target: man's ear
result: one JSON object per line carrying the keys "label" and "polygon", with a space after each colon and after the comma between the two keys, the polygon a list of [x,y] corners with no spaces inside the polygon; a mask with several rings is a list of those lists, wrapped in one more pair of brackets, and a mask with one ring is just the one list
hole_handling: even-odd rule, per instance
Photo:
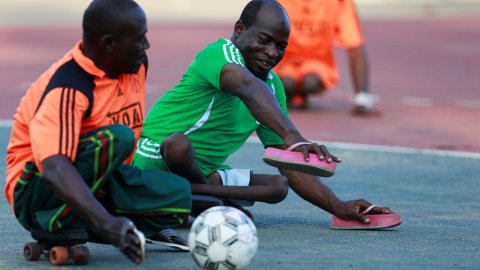
{"label": "man's ear", "polygon": [[234,34],[235,38],[239,38],[237,37],[245,30],[245,26],[241,20],[239,20],[235,23],[234,28]]}
{"label": "man's ear", "polygon": [[102,48],[108,53],[113,53],[115,48],[114,40],[113,39],[112,35],[108,34],[103,36],[102,35],[101,42]]}

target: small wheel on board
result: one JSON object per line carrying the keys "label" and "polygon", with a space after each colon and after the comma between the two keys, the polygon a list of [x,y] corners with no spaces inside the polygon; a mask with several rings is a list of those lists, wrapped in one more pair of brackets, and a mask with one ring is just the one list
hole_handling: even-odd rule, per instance
{"label": "small wheel on board", "polygon": [[69,256],[67,248],[62,246],[56,246],[51,249],[50,252],[49,258],[52,264],[55,265],[63,265],[67,264]]}
{"label": "small wheel on board", "polygon": [[70,248],[70,256],[76,265],[84,265],[88,263],[89,261],[89,251],[88,247],[81,245],[77,245]]}
{"label": "small wheel on board", "polygon": [[24,256],[27,261],[38,261],[42,253],[42,247],[36,242],[28,242],[24,247]]}

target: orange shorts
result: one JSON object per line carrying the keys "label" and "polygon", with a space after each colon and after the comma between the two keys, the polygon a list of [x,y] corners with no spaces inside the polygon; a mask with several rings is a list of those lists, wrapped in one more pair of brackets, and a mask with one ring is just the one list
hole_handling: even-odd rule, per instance
{"label": "orange shorts", "polygon": [[317,74],[321,80],[322,83],[325,89],[331,89],[338,83],[339,77],[338,73],[334,71],[323,62],[315,59],[302,59],[298,58],[294,59],[284,59],[275,67],[274,71],[280,78],[284,77],[288,77],[292,78],[295,82],[298,87],[303,77],[308,74]]}

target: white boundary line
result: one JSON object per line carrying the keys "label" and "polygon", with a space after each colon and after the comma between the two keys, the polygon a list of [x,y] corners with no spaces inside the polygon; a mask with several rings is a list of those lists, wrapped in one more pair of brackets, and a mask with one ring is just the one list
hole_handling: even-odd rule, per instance
{"label": "white boundary line", "polygon": [[480,100],[471,100],[461,99],[457,99],[455,102],[455,103],[458,107],[467,108],[471,108],[480,109]]}
{"label": "white boundary line", "polygon": [[13,120],[0,119],[0,127],[12,127],[13,123]]}
{"label": "white boundary line", "polygon": [[[392,153],[413,154],[417,154],[437,156],[442,156],[464,158],[476,159],[480,159],[480,153],[476,153],[455,151],[436,150],[430,149],[422,149],[403,147],[384,146],[378,145],[357,144],[353,143],[334,142],[320,141],[311,141],[313,142],[326,145],[327,147],[338,148],[344,150],[362,150],[366,151],[387,152]],[[253,143],[261,143],[258,137],[251,136],[247,141]]]}
{"label": "white boundary line", "polygon": [[[369,151],[386,152],[393,153],[414,154],[418,154],[438,156],[444,156],[475,159],[480,159],[480,153],[476,153],[455,151],[436,150],[428,149],[422,149],[403,147],[384,146],[378,145],[357,144],[353,143],[334,142],[320,141],[312,141],[319,144],[324,144],[327,146],[344,150],[360,150]],[[13,123],[13,120],[0,119],[0,127],[11,127]],[[247,142],[254,143],[261,143],[258,137],[251,136],[247,140]]]}
{"label": "white boundary line", "polygon": [[427,97],[406,96],[405,96],[404,95],[401,99],[402,104],[412,106],[432,106],[433,103],[431,98]]}

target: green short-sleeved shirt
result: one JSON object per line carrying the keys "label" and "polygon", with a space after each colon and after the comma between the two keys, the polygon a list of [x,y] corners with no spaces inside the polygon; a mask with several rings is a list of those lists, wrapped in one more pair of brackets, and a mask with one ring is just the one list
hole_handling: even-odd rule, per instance
{"label": "green short-sleeved shirt", "polygon": [[[198,53],[195,59],[189,66],[180,83],[159,99],[149,112],[145,120],[142,132],[142,137],[134,157],[134,165],[143,168],[166,168],[159,154],[159,144],[168,136],[177,131],[187,135],[195,149],[196,160],[205,175],[217,170],[231,167],[222,164],[229,156],[241,147],[255,130],[264,146],[283,144],[283,140],[267,127],[258,123],[253,117],[240,99],[220,89],[220,74],[223,67],[229,63],[233,63],[244,66],[244,60],[238,49],[229,40],[220,39],[208,45],[205,49]],[[271,89],[278,101],[281,108],[287,116],[286,100],[283,86],[278,76],[271,70],[265,82]]]}

